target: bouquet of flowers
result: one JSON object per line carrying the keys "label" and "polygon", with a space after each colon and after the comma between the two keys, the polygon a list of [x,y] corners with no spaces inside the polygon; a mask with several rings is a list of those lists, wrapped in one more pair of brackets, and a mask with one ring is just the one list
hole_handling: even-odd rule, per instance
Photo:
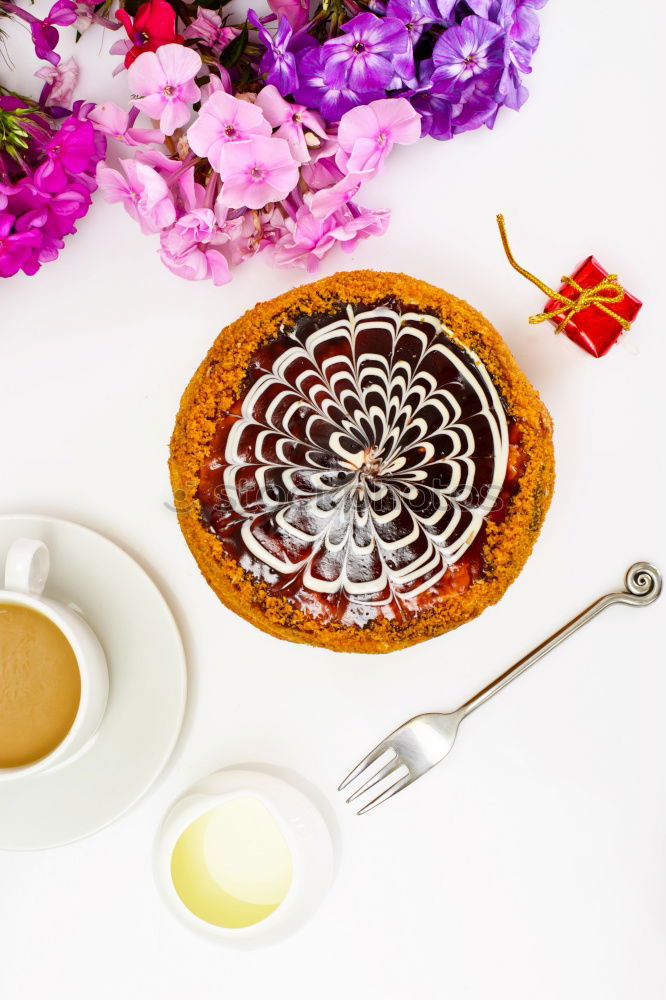
{"label": "bouquet of flowers", "polygon": [[[37,54],[52,64],[46,71],[51,87],[62,88],[64,73],[55,50],[58,24],[122,26],[125,36],[110,47],[122,59],[115,72],[127,72],[129,111],[111,103],[80,106],[69,118],[126,147],[119,163],[99,162],[95,174],[107,200],[121,203],[145,233],[158,234],[161,259],[170,270],[190,280],[211,279],[216,285],[230,281],[232,266],[265,250],[277,266],[301,266],[311,272],[335,245],[350,252],[362,238],[385,232],[389,212],[364,209],[356,200],[361,187],[380,172],[394,144],[409,145],[426,135],[442,140],[482,125],[492,128],[500,107],[520,108],[528,95],[522,81],[539,41],[537,14],[547,0],[322,0],[314,10],[309,0],[269,0],[271,13],[261,16],[252,9],[242,20],[234,17],[228,0],[189,4],[176,0],[122,1],[112,20],[109,4],[58,0],[42,22],[15,5],[5,3],[5,10],[29,22]],[[0,181],[8,187],[0,159]]]}

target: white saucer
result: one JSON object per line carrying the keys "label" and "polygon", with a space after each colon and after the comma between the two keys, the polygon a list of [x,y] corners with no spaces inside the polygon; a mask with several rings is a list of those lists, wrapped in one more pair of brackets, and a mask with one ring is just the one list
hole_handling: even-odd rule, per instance
{"label": "white saucer", "polygon": [[167,604],[151,579],[128,554],[104,537],[80,525],[51,517],[0,515],[0,568],[11,543],[20,536],[42,539],[50,550],[51,566],[46,595],[80,609],[96,633],[106,653],[110,678],[109,705],[94,741],[82,755],[54,771],[0,783],[0,850],[28,850],[59,846],[93,833],[119,817],[153,784],[170,757],[181,728],[186,699],[185,655],[179,631]]}

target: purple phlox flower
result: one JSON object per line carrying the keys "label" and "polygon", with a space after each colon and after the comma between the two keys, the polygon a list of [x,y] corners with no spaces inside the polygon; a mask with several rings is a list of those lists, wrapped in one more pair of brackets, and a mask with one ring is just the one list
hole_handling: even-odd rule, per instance
{"label": "purple phlox flower", "polygon": [[267,122],[276,130],[275,135],[286,140],[296,161],[302,164],[310,161],[312,148],[320,148],[327,136],[325,124],[321,116],[301,104],[289,103],[282,97],[276,87],[270,85],[263,88],[257,96],[256,104],[261,110]]}
{"label": "purple phlox flower", "polygon": [[35,256],[33,252],[41,243],[41,238],[38,232],[29,231],[17,233],[13,231],[16,218],[12,213],[2,213],[0,217],[0,277],[11,277],[27,265],[26,273],[31,274],[35,272],[30,267],[29,259]]}
{"label": "purple phlox flower", "polygon": [[186,40],[191,39],[199,40],[217,56],[229,43],[241,33],[239,28],[224,25],[220,16],[214,11],[199,7],[196,18],[191,22],[183,32],[183,36]]}
{"label": "purple phlox flower", "polygon": [[[452,123],[453,107],[450,100],[439,92],[438,85],[433,84],[431,70],[426,70],[423,77],[424,82],[414,91],[410,95],[409,99],[411,104],[419,113],[421,117],[421,137],[429,135],[438,140],[447,140],[453,136]],[[431,65],[431,60],[427,62]]]}
{"label": "purple phlox flower", "polygon": [[34,176],[35,185],[45,191],[56,192],[61,190],[68,184],[68,174],[78,175],[92,170],[99,159],[93,126],[89,121],[69,118],[49,141],[45,147],[46,159],[36,170]]}
{"label": "purple phlox flower", "polygon": [[[466,0],[466,5],[472,13],[486,20],[497,21],[497,13],[500,6],[501,0]],[[444,3],[448,3],[450,0],[438,0],[439,8]],[[456,6],[457,0],[454,0],[452,7]]]}
{"label": "purple phlox flower", "polygon": [[536,50],[539,44],[539,23],[536,11],[542,9],[548,0],[501,0],[496,20],[503,27],[508,30],[509,37],[512,45],[518,45],[532,53]]}
{"label": "purple phlox flower", "polygon": [[220,197],[221,203],[231,208],[247,207],[253,209],[263,208],[269,203],[283,200],[297,185],[299,176],[298,165],[291,153],[288,143],[282,138],[257,136],[247,140],[223,144],[220,154],[219,172],[224,184]]}
{"label": "purple phlox flower", "polygon": [[397,55],[409,53],[409,36],[404,24],[395,17],[378,17],[371,13],[362,13],[342,26],[340,35],[326,41],[322,49],[324,62],[324,81],[326,85],[340,89],[347,88],[360,94],[388,89],[394,79],[396,72],[394,59]]}
{"label": "purple phlox flower", "polygon": [[257,30],[260,41],[265,49],[260,61],[260,71],[266,74],[266,83],[275,85],[281,94],[285,96],[294,92],[298,86],[298,77],[295,57],[290,48],[290,43],[292,39],[292,29],[286,17],[282,16],[279,21],[277,30],[274,37],[264,26],[255,11],[250,9],[247,16],[248,22]]}
{"label": "purple phlox flower", "polygon": [[215,169],[219,171],[220,159],[223,146],[227,143],[245,140],[257,136],[270,136],[272,132],[271,126],[265,118],[259,106],[237,98],[223,91],[216,91],[202,107],[197,118],[188,130],[187,135],[190,147],[198,156],[207,157]]}
{"label": "purple phlox flower", "polygon": [[42,106],[57,105],[66,107],[70,105],[74,90],[78,82],[80,73],[79,67],[74,58],[72,57],[56,66],[50,65],[44,66],[35,72],[35,76],[45,81],[39,102]]}
{"label": "purple phlox flower", "polygon": [[439,15],[429,0],[388,0],[386,11],[388,16],[396,18],[404,24],[407,31],[409,40],[406,52],[395,56],[394,61],[394,67],[399,77],[410,86],[416,85],[416,73],[414,61],[414,46],[420,38],[424,30],[439,19]]}
{"label": "purple phlox flower", "polygon": [[29,12],[14,4],[6,4],[5,10],[20,18],[29,24],[35,53],[38,58],[49,62],[55,66],[59,63],[60,57],[55,51],[59,38],[59,33],[56,26],[67,26],[73,24],[78,17],[76,5],[73,0],[56,0],[44,19],[39,19]]}
{"label": "purple phlox flower", "polygon": [[505,68],[498,89],[498,96],[501,102],[518,111],[529,95],[527,89],[522,83],[521,74],[531,74],[531,58],[539,43],[539,23],[535,11],[544,6],[546,0],[502,0],[498,16],[499,23],[506,31],[505,56]]}
{"label": "purple phlox flower", "polygon": [[469,15],[458,25],[448,29],[436,42],[433,52],[433,84],[437,83],[441,94],[447,94],[454,103],[462,100],[479,83],[484,90],[497,85],[504,69],[504,31],[499,26],[474,15]]}
{"label": "purple phlox flower", "polygon": [[137,221],[145,234],[157,232],[173,224],[176,216],[174,203],[167,183],[157,170],[137,159],[124,159],[119,162],[125,176],[101,163],[97,168],[97,180],[106,200],[110,202],[120,202],[131,217]]}
{"label": "purple phlox flower", "polygon": [[[451,24],[454,20],[455,9],[459,0],[433,0],[433,6],[437,14],[436,21],[445,24]],[[493,0],[479,0],[480,3],[489,3]],[[472,3],[468,3],[468,6],[472,7]],[[478,13],[478,11],[473,12]]]}
{"label": "purple phlox flower", "polygon": [[153,142],[161,144],[164,140],[164,134],[158,129],[147,129],[135,128],[134,124],[139,114],[138,108],[134,108],[127,112],[112,102],[106,101],[91,109],[88,118],[100,132],[115,139],[129,146],[135,146]]}
{"label": "purple phlox flower", "polygon": [[337,166],[346,173],[358,174],[378,171],[395,143],[406,145],[417,141],[421,133],[420,117],[405,97],[379,100],[350,110],[343,116],[338,129],[339,150],[336,159]]}
{"label": "purple phlox flower", "polygon": [[199,280],[212,279],[214,284],[219,286],[232,280],[228,262],[221,250],[222,245],[228,241],[228,237],[219,228],[214,212],[209,208],[199,208],[182,216],[168,229],[162,233],[160,243],[160,255],[163,262],[172,272],[189,280]]}
{"label": "purple phlox flower", "polygon": [[294,93],[295,99],[308,107],[318,108],[325,120],[329,122],[339,121],[343,114],[350,109],[364,102],[384,97],[385,93],[383,89],[376,89],[365,93],[361,96],[356,91],[345,85],[338,87],[326,83],[324,77],[326,59],[322,46],[306,47],[298,53],[298,65],[299,87]]}

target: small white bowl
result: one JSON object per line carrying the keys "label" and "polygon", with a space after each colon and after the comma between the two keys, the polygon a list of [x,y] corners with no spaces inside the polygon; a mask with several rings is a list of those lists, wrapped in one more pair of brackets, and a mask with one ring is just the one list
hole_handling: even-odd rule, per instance
{"label": "small white bowl", "polygon": [[[317,908],[332,883],[335,872],[335,853],[331,831],[321,812],[309,797],[294,784],[267,771],[240,767],[217,771],[193,786],[176,802],[167,815],[157,836],[154,853],[154,873],[160,895],[170,910],[189,928],[221,943],[233,947],[252,948],[275,942],[289,935],[308,920]],[[218,806],[240,797],[255,798],[266,807],[285,839],[292,860],[292,879],[285,898],[271,914],[259,922],[246,927],[228,928],[213,925],[195,915],[182,901],[175,888],[171,875],[172,854],[179,837],[196,820]]]}

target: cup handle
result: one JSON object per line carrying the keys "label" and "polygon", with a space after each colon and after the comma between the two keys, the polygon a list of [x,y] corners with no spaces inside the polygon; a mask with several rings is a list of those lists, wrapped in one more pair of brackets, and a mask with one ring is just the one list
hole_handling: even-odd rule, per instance
{"label": "cup handle", "polygon": [[4,585],[6,590],[19,592],[27,595],[40,596],[44,589],[49,572],[50,566],[49,550],[44,543],[35,539],[19,538],[11,546],[6,556]]}

